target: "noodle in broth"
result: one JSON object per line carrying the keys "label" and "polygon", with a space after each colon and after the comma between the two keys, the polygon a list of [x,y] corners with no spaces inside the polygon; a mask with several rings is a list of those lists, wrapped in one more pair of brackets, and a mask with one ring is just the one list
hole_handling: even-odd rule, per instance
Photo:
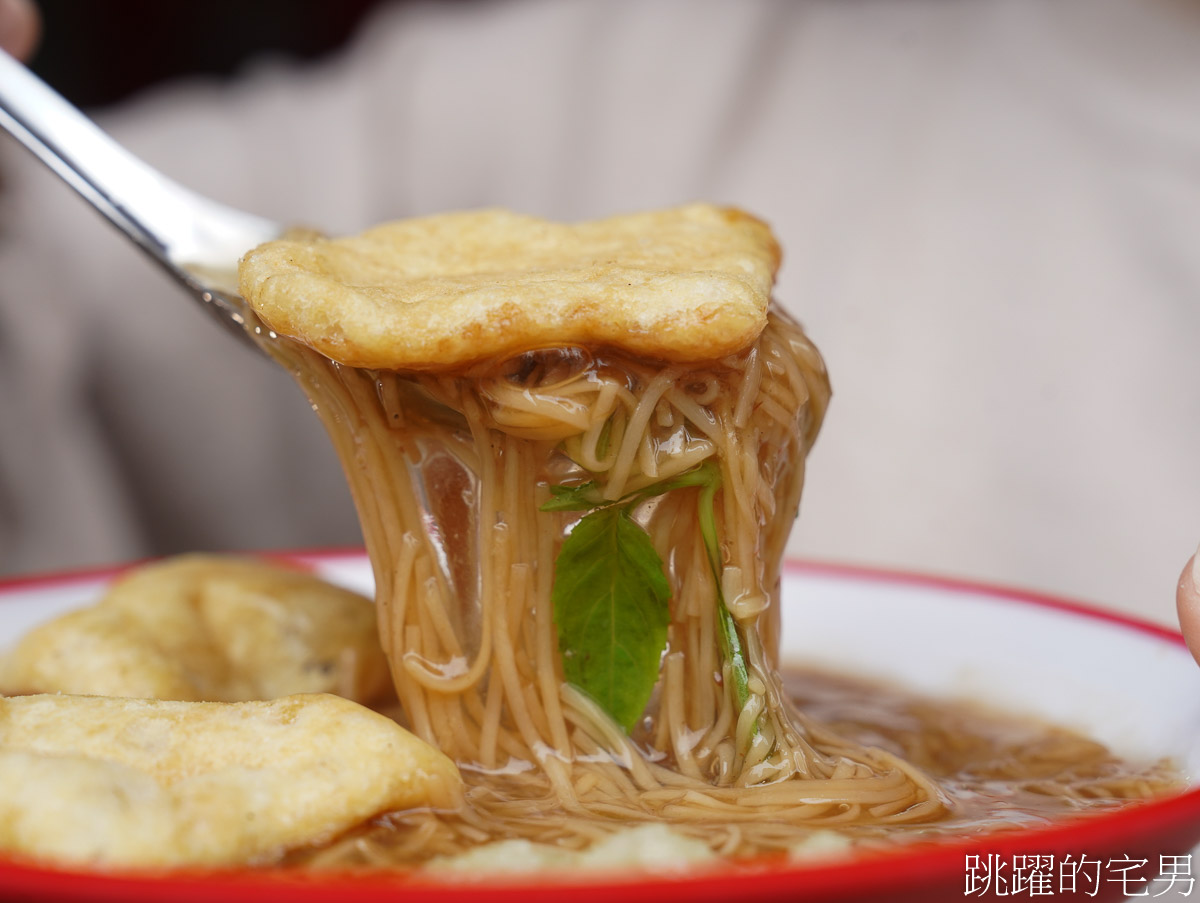
{"label": "noodle in broth", "polygon": [[[777,670],[779,564],[800,497],[805,455],[817,432],[830,394],[821,358],[796,324],[776,309],[755,345],[723,360],[685,367],[578,348],[546,349],[450,374],[362,370],[341,366],[295,341],[276,336],[263,344],[297,377],[324,421],[342,458],[361,518],[377,587],[380,632],[407,727],[457,761],[467,783],[467,807],[459,813],[405,813],[331,848],[321,862],[418,862],[498,838],[521,837],[577,850],[629,823],[663,821],[729,855],[788,851],[817,828],[851,829],[867,837],[899,827],[938,831],[954,805],[933,777],[884,744],[862,742],[825,726],[794,708]],[[550,601],[555,555],[579,513],[542,511],[552,486],[593,479],[610,501],[711,460],[722,474],[714,508],[722,549],[719,596],[697,523],[697,488],[678,489],[647,501],[634,512],[665,564],[671,591],[669,640],[656,689],[644,716],[628,736],[590,697],[563,680]],[[721,597],[733,618],[748,666],[742,703],[721,641]],[[1149,786],[1141,775],[1122,781],[1105,773],[1104,799],[1143,796]]]}
{"label": "noodle in broth", "polygon": [[[948,779],[939,753],[953,751],[960,736],[936,719],[905,737],[884,737],[810,699],[798,707],[778,670],[781,560],[800,499],[807,454],[820,427],[831,392],[822,360],[799,326],[769,301],[781,253],[768,225],[737,209],[695,205],[567,225],[492,209],[386,223],[346,240],[299,236],[254,248],[239,264],[239,287],[254,309],[247,328],[304,388],[339,452],[358,511],[375,579],[378,625],[405,726],[454,760],[465,781],[465,804],[453,812],[396,812],[299,860],[330,865],[420,863],[508,837],[536,841],[556,850],[583,850],[633,824],[664,825],[728,857],[788,851],[820,831],[864,842],[961,830],[964,817],[991,826],[1005,794],[1050,800],[1044,811],[1069,812],[1091,799],[1107,805],[1170,785],[1165,771],[1128,769],[1094,749],[1073,772],[1068,762],[1084,748],[1073,734],[1043,734],[1003,787]],[[1072,776],[1063,782],[1020,783],[1049,764]]]}

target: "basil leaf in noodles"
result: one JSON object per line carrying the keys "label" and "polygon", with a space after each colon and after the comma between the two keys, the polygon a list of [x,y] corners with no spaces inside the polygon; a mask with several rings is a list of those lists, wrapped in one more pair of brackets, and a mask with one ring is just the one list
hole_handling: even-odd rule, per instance
{"label": "basil leaf in noodles", "polygon": [[598,509],[579,520],[563,544],[557,558],[551,598],[566,680],[589,695],[619,724],[629,732],[642,715],[659,676],[660,662],[667,641],[669,587],[661,560],[646,532],[632,520],[625,508],[614,506]]}
{"label": "basil leaf in noodles", "polygon": [[[641,714],[655,684],[669,620],[669,588],[660,559],[645,531],[632,521],[629,512],[648,499],[679,489],[698,488],[697,511],[700,531],[715,586],[718,638],[723,658],[729,665],[734,698],[740,712],[750,700],[749,671],[743,640],[723,595],[722,560],[715,518],[715,494],[723,482],[719,464],[711,458],[693,468],[630,493],[615,502],[604,499],[595,480],[568,486],[550,486],[551,499],[541,506],[542,511],[592,511],[579,521],[564,543],[557,560],[552,598],[566,678],[594,698],[628,731]],[[646,616],[650,611],[662,616],[658,631],[645,631]],[[619,670],[635,659],[641,666],[622,675]],[[628,621],[622,612],[633,612],[635,617]],[[648,600],[662,596],[659,604]]]}
{"label": "basil leaf in noodles", "polygon": [[723,655],[730,665],[732,680],[739,712],[745,707],[750,697],[748,668],[742,643],[736,624],[723,599],[720,599],[718,605],[719,632],[720,643]]}
{"label": "basil leaf in noodles", "polygon": [[[710,553],[716,548],[715,516],[713,512],[712,496],[721,483],[721,472],[718,463],[711,458],[675,476],[655,483],[633,494],[639,500],[666,493],[677,489],[697,487],[708,494],[709,532],[703,536]],[[703,514],[703,502],[700,513]],[[719,554],[716,561],[720,561]]]}
{"label": "basil leaf in noodles", "polygon": [[689,479],[688,485],[698,485],[700,489],[697,500],[699,527],[715,584],[720,644],[723,656],[729,664],[736,702],[740,711],[749,701],[749,671],[741,638],[735,621],[729,610],[723,593],[722,562],[715,517],[715,493],[721,482],[720,470],[715,462],[707,461],[699,467],[680,476]]}
{"label": "basil leaf in noodles", "polygon": [[585,483],[574,485],[553,485],[549,487],[552,498],[540,506],[540,511],[556,511],[589,510],[605,504],[595,481],[589,481]]}

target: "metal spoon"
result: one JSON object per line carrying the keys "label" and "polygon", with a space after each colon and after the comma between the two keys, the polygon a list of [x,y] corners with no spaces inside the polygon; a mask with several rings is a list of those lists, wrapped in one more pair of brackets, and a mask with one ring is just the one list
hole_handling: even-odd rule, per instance
{"label": "metal spoon", "polygon": [[0,50],[0,124],[189,291],[198,302],[241,338],[254,344],[245,330],[246,304],[227,281],[216,274],[236,272],[238,258],[257,244],[279,237],[284,231],[280,224],[212,201],[168,179],[117,144],[86,116],[10,55]]}

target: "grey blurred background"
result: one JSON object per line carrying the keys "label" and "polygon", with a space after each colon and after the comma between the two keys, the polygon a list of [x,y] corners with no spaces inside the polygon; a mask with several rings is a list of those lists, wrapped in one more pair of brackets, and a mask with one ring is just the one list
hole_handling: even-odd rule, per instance
{"label": "grey blurred background", "polygon": [[[437,2],[82,3],[43,2],[47,34],[34,66],[142,157],[193,188],[275,218],[343,232],[394,217],[491,204],[569,220],[703,199],[744,206],[773,224],[786,251],[777,297],[804,322],[827,357],[836,395],[810,467],[803,512],[789,550],[797,555],[967,577],[1081,598],[1169,624],[1175,577],[1200,538],[1200,254],[1200,5],[1188,0],[901,0],[842,2],[444,0]],[[317,421],[285,375],[231,342],[62,186],[5,140],[0,153],[0,572],[9,574],[106,563],[191,549],[353,545],[360,541],[348,498]]]}

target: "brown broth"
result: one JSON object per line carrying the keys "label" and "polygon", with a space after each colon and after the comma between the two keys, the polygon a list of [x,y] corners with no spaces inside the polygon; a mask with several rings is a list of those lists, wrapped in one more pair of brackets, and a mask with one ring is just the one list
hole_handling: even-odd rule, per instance
{"label": "brown broth", "polygon": [[891,686],[823,672],[796,669],[785,672],[785,684],[799,709],[851,740],[891,750],[935,779],[950,802],[950,816],[924,830],[964,834],[1043,824],[1085,811],[1117,807],[1134,800],[1151,798],[1178,788],[1182,779],[1168,761],[1134,764],[1116,756],[1102,744],[1066,728],[968,703],[932,699]]}
{"label": "brown broth", "polygon": [[[860,744],[885,748],[933,776],[946,799],[948,814],[937,822],[903,826],[852,825],[815,828],[780,821],[776,844],[756,832],[758,843],[737,843],[737,826],[722,823],[719,817],[706,824],[673,825],[680,833],[702,838],[723,855],[736,858],[787,853],[808,837],[833,831],[846,837],[850,845],[866,846],[955,837],[1034,827],[1159,796],[1179,788],[1183,780],[1170,762],[1136,763],[1122,760],[1101,744],[1068,729],[966,703],[933,699],[890,686],[814,670],[792,669],[784,672],[784,683],[793,701],[806,715]],[[294,854],[291,861],[321,867],[407,867],[511,836],[460,814],[421,811],[388,815],[324,848]],[[521,792],[505,775],[464,771],[468,799]],[[531,825],[527,839],[579,848],[586,833],[575,826],[570,836],[555,840],[555,818],[579,818],[550,808],[544,813],[547,826],[541,834]],[[633,823],[629,819],[592,819],[596,839]]]}

